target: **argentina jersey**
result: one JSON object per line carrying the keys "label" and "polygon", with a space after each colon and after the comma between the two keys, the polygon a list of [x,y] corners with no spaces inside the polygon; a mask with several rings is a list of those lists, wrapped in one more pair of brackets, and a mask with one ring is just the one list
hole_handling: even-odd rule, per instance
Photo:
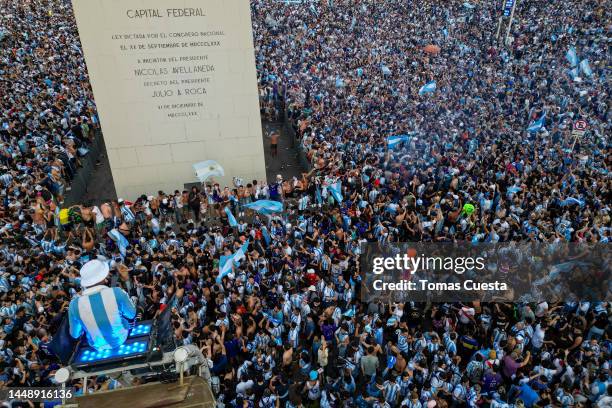
{"label": "argentina jersey", "polygon": [[80,337],[82,333],[86,333],[89,344],[97,350],[111,349],[119,346],[127,340],[129,325],[128,320],[134,319],[136,312],[135,307],[125,291],[116,287],[111,288],[100,285],[84,290],[83,295],[73,299],[70,304],[69,311],[70,335],[75,339]]}

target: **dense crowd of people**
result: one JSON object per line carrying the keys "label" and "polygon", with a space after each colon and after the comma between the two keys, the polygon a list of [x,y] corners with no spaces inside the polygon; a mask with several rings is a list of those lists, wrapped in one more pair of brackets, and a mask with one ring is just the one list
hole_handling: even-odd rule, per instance
{"label": "dense crowd of people", "polygon": [[61,203],[80,164],[80,158],[88,154],[88,148],[94,137],[94,131],[99,126],[87,73],[70,4],[66,2],[28,0],[23,2],[3,1],[0,5],[0,29],[5,34],[1,36],[0,62],[0,179],[5,207],[20,207],[24,202],[24,198],[35,193],[35,186],[40,185],[52,193],[56,201]]}
{"label": "dense crowd of people", "polygon": [[[0,236],[0,386],[52,386],[59,364],[51,345],[71,299],[80,293],[79,267],[95,257],[110,263],[112,285],[123,288],[137,305],[141,319],[150,319],[169,307],[176,344],[196,344],[208,358],[218,407],[474,407],[607,407],[612,405],[609,269],[602,271],[605,296],[597,301],[559,298],[527,303],[423,303],[363,302],[361,296],[360,244],[370,242],[461,242],[607,243],[610,235],[609,121],[607,81],[609,10],[593,1],[569,4],[527,0],[517,3],[507,45],[503,45],[504,29],[496,39],[501,8],[492,3],[416,1],[327,1],[299,4],[262,0],[251,1],[262,115],[273,119],[285,112],[312,166],[300,179],[240,182],[225,187],[211,181],[199,188],[69,207],[62,205],[64,192],[98,124],[69,1],[15,2],[0,0],[2,44],[0,70],[1,173]],[[283,202],[283,212],[261,215],[244,206],[261,198]],[[114,378],[100,377],[72,384],[79,392],[120,386]],[[220,274],[220,257],[238,253],[246,243],[247,251],[226,273]],[[588,131],[578,138],[571,131],[576,120],[586,120]],[[571,47],[587,63],[575,68],[566,54]],[[434,80],[437,86],[430,92],[419,91]]]}

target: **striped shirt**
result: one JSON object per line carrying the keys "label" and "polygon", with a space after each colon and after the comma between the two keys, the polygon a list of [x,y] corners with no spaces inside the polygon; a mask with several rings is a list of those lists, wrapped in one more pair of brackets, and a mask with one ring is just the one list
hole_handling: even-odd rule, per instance
{"label": "striped shirt", "polygon": [[298,348],[299,338],[299,327],[295,327],[295,328],[290,329],[288,335],[288,341],[294,348]]}
{"label": "striped shirt", "polygon": [[464,401],[466,398],[467,391],[465,387],[461,384],[457,384],[454,389],[452,394],[454,399],[458,401]]}
{"label": "striped shirt", "polygon": [[70,335],[77,340],[85,331],[90,345],[99,350],[109,349],[117,347],[124,343],[127,338],[129,325],[128,320],[134,318],[136,314],[136,309],[125,291],[116,287],[110,288],[103,285],[98,285],[84,290],[83,295],[72,299],[69,308]]}
{"label": "striped shirt", "polygon": [[396,381],[397,383],[400,387],[400,394],[403,398],[404,397],[408,396],[410,389],[409,387],[412,382],[412,378],[410,377],[408,378],[404,381],[401,375],[396,377]]}
{"label": "striped shirt", "polygon": [[334,289],[328,286],[326,286],[323,291],[323,300],[326,302],[331,302],[336,295],[336,293]]}
{"label": "striped shirt", "polygon": [[468,392],[467,400],[469,408],[470,407],[477,407],[477,401],[479,400],[479,396],[475,389],[473,388],[471,388]]}
{"label": "striped shirt", "polygon": [[0,292],[9,292],[10,288],[10,285],[8,280],[4,275],[0,275]]}
{"label": "striped shirt", "polygon": [[452,353],[453,355],[457,353],[457,346],[455,342],[453,341],[448,333],[444,333],[443,338],[443,340],[445,348],[449,354]]}
{"label": "striped shirt", "polygon": [[407,337],[406,335],[402,334],[401,330],[396,330],[397,335],[398,347],[399,348],[401,352],[406,353],[409,351],[409,346],[408,342]]}
{"label": "striped shirt", "polygon": [[11,174],[10,173],[6,173],[0,176],[0,182],[6,187],[8,187],[12,182],[13,178]]}
{"label": "striped shirt", "polygon": [[474,360],[467,364],[466,370],[468,377],[474,382],[476,382],[481,379],[484,370],[484,366],[482,362],[476,361]]}
{"label": "striped shirt", "polygon": [[53,250],[54,245],[55,241],[54,240],[50,241],[46,240],[41,240],[40,244],[44,252],[48,254],[52,252]]}
{"label": "striped shirt", "polygon": [[504,330],[499,328],[495,328],[493,332],[493,345],[496,347],[502,340],[506,340],[507,339],[507,335],[505,331]]}
{"label": "striped shirt", "polygon": [[422,403],[427,403],[433,396],[433,394],[431,390],[427,390],[423,389],[421,392],[420,399]]}
{"label": "striped shirt", "polygon": [[[329,270],[330,266],[331,266],[329,257],[327,256],[323,256],[321,260],[321,266],[322,270],[327,271]],[[316,247],[315,252],[319,249],[317,248]]]}
{"label": "striped shirt", "polygon": [[124,205],[123,204],[120,208],[122,216],[123,216],[123,220],[128,223],[132,223],[134,222],[136,218],[133,212],[128,206]]}
{"label": "striped shirt", "polygon": [[398,397],[400,390],[400,385],[395,382],[393,382],[388,380],[384,382],[384,396],[387,402],[388,402],[392,405],[394,405],[398,398]]}
{"label": "striped shirt", "polygon": [[422,408],[422,405],[420,401],[418,400],[407,399],[403,401],[402,400],[401,406],[404,407],[404,406],[408,408]]}

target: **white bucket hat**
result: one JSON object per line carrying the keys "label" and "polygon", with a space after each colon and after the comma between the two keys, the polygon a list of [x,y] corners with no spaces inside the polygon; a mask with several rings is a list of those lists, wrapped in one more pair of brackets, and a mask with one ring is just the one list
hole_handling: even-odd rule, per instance
{"label": "white bucket hat", "polygon": [[94,285],[101,282],[108,276],[109,272],[109,268],[108,264],[97,259],[95,259],[86,263],[80,270],[81,282],[80,280],[81,286],[86,288]]}

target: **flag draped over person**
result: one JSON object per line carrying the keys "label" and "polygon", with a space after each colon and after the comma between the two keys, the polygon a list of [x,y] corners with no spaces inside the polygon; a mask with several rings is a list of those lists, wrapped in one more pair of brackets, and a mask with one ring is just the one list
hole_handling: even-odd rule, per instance
{"label": "flag draped over person", "polygon": [[126,256],[127,247],[129,246],[129,242],[121,232],[120,232],[115,228],[108,232],[108,236],[115,242],[119,250],[120,254],[124,257]]}
{"label": "flag draped over person", "polygon": [[219,274],[216,280],[217,283],[221,283],[223,278],[229,274],[232,270],[232,266],[237,266],[241,260],[246,258],[246,254],[248,250],[249,240],[246,240],[244,244],[234,253],[230,255],[221,255],[219,262]]}

